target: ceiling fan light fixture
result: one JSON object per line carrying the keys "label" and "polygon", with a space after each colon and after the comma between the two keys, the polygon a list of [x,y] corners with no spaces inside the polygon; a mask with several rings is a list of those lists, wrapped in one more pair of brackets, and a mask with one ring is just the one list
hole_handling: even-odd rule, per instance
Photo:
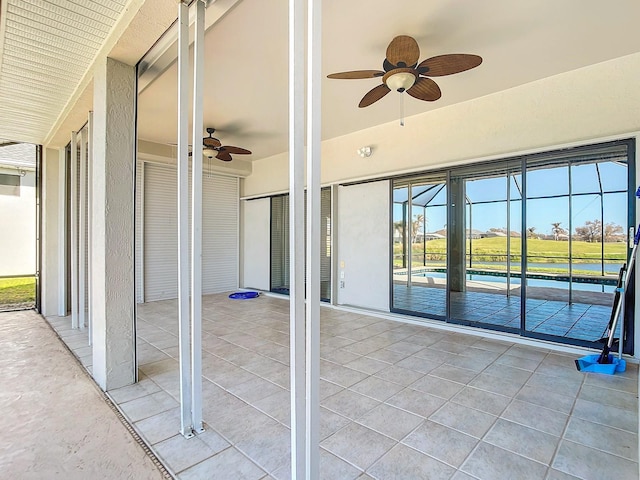
{"label": "ceiling fan light fixture", "polygon": [[398,72],[400,73],[395,73],[387,77],[385,80],[386,85],[392,90],[397,91],[402,93],[407,90],[413,86],[416,80],[416,76],[412,73],[408,72]]}
{"label": "ceiling fan light fixture", "polygon": [[217,155],[217,151],[215,149],[208,147],[204,147],[202,151],[203,156],[208,157],[206,158],[211,158]]}
{"label": "ceiling fan light fixture", "polygon": [[[431,57],[419,63],[420,53],[419,45],[414,38],[406,35],[399,35],[392,40],[387,48],[386,56],[383,62],[383,70],[360,70],[341,72],[329,74],[327,78],[336,79],[365,79],[382,77],[382,83],[370,90],[363,96],[358,105],[359,108],[367,107],[380,100],[393,90],[402,93],[406,91],[412,97],[418,100],[432,102],[438,100],[442,94],[438,85],[429,77],[437,77],[459,73],[479,66],[482,62],[482,57],[472,54],[447,54]],[[401,94],[400,99],[405,98]]]}

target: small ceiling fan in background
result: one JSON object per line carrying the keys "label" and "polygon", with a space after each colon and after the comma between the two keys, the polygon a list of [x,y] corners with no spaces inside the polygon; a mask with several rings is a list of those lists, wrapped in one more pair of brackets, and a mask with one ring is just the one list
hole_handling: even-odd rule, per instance
{"label": "small ceiling fan in background", "polygon": [[[203,155],[210,159],[214,157],[217,159],[227,162],[232,160],[231,154],[242,154],[247,155],[252,154],[252,152],[244,148],[233,146],[223,146],[220,140],[212,136],[215,131],[215,128],[208,127],[206,130],[209,136],[203,138]],[[189,156],[193,155],[190,151]]]}
{"label": "small ceiling fan in background", "polygon": [[382,83],[366,93],[359,103],[360,108],[366,107],[376,102],[393,90],[401,93],[406,92],[414,98],[425,101],[435,101],[441,97],[441,91],[439,87],[430,77],[444,76],[462,72],[476,67],[482,63],[482,57],[471,54],[449,54],[432,57],[418,63],[420,56],[420,49],[415,39],[409,36],[403,35],[394,38],[387,48],[382,70],[361,70],[335,73],[327,76],[332,79],[364,79],[381,77]]}

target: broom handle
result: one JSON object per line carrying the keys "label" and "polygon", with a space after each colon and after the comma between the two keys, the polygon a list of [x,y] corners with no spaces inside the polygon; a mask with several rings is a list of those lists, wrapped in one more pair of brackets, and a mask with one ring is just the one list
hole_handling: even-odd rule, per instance
{"label": "broom handle", "polygon": [[[633,270],[635,262],[637,248],[640,240],[640,225],[637,226],[634,238],[634,242],[628,264],[626,270],[623,285],[623,289],[621,293],[620,301],[616,307],[615,318],[609,338],[607,351],[612,346],[616,324],[621,310],[622,312],[622,316],[621,329],[618,348],[618,356],[621,360],[623,353],[624,325],[625,309],[625,299],[630,281],[630,275]],[[640,200],[640,185],[635,194],[636,198]]]}
{"label": "broom handle", "polygon": [[[621,300],[616,307],[613,326],[612,324],[608,344],[608,351],[611,347],[614,339],[614,334],[621,311],[624,316],[624,309],[625,297],[630,281],[630,274],[633,270],[635,262],[637,248],[640,240],[640,226],[639,224],[634,237],[634,243],[626,270],[624,278],[622,291],[620,292],[621,296]],[[619,358],[622,358],[623,340],[624,317],[621,326],[621,333],[619,341]],[[638,190],[640,193],[640,186]]]}

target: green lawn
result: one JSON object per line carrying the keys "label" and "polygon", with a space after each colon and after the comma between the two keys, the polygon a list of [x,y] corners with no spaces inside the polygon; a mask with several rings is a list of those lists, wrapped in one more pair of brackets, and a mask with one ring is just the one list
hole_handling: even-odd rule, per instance
{"label": "green lawn", "polygon": [[35,277],[19,277],[15,278],[0,279],[0,305],[17,304],[31,302],[35,301]]}
{"label": "green lawn", "polygon": [[[569,256],[569,242],[563,241],[528,239],[527,246],[529,261],[537,263],[567,263]],[[507,258],[507,237],[494,237],[479,239],[467,240],[467,252],[471,243],[472,248],[473,262],[479,266],[483,262],[505,262]],[[572,245],[572,251],[573,263],[599,263],[602,256],[602,244],[573,240]],[[604,254],[605,262],[612,263],[620,263],[624,261],[627,251],[625,242],[604,243]],[[433,262],[444,261],[446,252],[446,238],[426,241],[427,260]],[[521,239],[514,237],[511,241],[511,262],[520,262],[521,246]],[[416,242],[413,246],[414,262],[418,258],[422,259],[424,244]],[[402,245],[397,243],[394,246],[394,264],[401,264]]]}

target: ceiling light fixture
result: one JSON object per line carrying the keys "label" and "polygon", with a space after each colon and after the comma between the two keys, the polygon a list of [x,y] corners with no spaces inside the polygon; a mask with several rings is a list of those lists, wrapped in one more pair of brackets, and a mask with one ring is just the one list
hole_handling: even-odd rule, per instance
{"label": "ceiling light fixture", "polygon": [[[415,84],[416,80],[416,76],[409,71],[404,71],[393,73],[397,71],[391,71],[386,74],[383,78],[383,80],[390,89],[401,93],[411,88]],[[396,70],[402,70],[401,68]]]}
{"label": "ceiling light fixture", "polygon": [[206,147],[203,147],[202,153],[205,157],[210,158],[211,158],[217,155],[218,153],[218,151],[213,148],[204,146]]}
{"label": "ceiling light fixture", "polygon": [[369,146],[366,146],[362,147],[357,150],[358,155],[363,158],[368,157],[370,157],[372,152],[372,148]]}
{"label": "ceiling light fixture", "polygon": [[416,82],[416,76],[411,69],[397,69],[386,73],[383,77],[383,81],[390,90],[394,90],[400,93],[400,125],[404,127],[404,97],[403,93],[413,87]]}

